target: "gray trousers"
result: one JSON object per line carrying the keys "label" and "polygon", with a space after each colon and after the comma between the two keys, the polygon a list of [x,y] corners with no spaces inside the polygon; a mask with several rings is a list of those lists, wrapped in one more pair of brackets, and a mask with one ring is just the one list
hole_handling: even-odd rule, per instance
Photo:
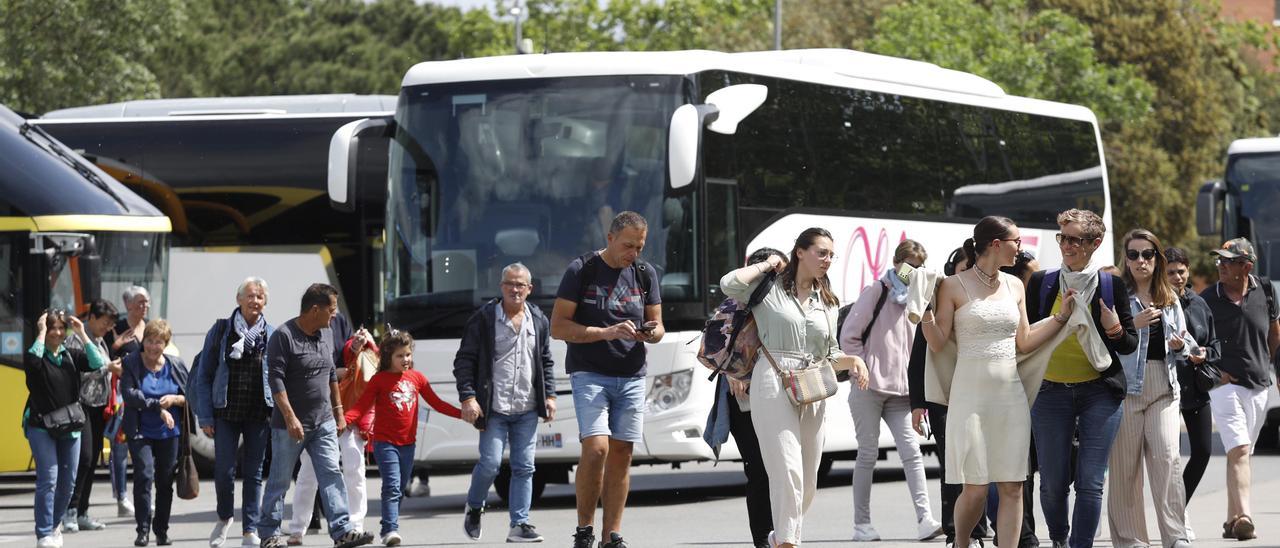
{"label": "gray trousers", "polygon": [[923,460],[916,434],[911,426],[911,409],[909,396],[896,396],[870,390],[864,391],[855,389],[850,391],[849,405],[856,431],[856,438],[859,449],[853,479],[854,523],[860,525],[871,523],[870,499],[882,420],[889,427],[902,462],[908,488],[914,506],[917,523],[932,518]]}

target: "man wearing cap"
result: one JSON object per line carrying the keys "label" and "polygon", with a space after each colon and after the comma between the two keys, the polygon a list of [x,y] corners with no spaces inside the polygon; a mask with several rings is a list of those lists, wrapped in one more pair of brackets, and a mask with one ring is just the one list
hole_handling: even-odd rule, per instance
{"label": "man wearing cap", "polygon": [[1205,289],[1201,295],[1209,306],[1222,344],[1222,357],[1219,366],[1222,371],[1222,385],[1210,391],[1211,411],[1227,454],[1227,520],[1224,524],[1223,537],[1244,540],[1256,538],[1255,527],[1250,515],[1249,493],[1251,480],[1250,457],[1265,418],[1268,387],[1273,383],[1269,365],[1280,341],[1280,312],[1276,306],[1271,281],[1251,275],[1257,257],[1251,244],[1246,238],[1235,238],[1214,251],[1220,282]]}

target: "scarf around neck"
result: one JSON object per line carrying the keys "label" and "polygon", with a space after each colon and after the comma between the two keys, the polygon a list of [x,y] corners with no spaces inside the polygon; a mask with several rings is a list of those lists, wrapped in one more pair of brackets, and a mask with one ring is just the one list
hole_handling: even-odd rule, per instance
{"label": "scarf around neck", "polygon": [[908,298],[909,285],[901,280],[894,269],[890,269],[885,273],[884,277],[889,285],[890,297],[894,303],[901,305],[905,305]]}
{"label": "scarf around neck", "polygon": [[240,337],[240,341],[234,342],[228,356],[233,359],[240,359],[246,350],[260,351],[265,345],[265,315],[260,315],[257,322],[253,326],[249,326],[238,308],[233,313],[232,322],[236,332]]}

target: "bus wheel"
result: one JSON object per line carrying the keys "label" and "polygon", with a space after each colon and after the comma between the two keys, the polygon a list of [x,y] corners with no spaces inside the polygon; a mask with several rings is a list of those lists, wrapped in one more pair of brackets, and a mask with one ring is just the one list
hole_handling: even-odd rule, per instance
{"label": "bus wheel", "polygon": [[[494,487],[498,495],[504,502],[509,504],[510,485],[512,477],[511,471],[509,465],[504,462],[501,466],[498,474],[494,482]],[[542,495],[548,482],[549,472],[545,472],[540,469],[535,469],[532,485],[532,501],[538,501]]]}

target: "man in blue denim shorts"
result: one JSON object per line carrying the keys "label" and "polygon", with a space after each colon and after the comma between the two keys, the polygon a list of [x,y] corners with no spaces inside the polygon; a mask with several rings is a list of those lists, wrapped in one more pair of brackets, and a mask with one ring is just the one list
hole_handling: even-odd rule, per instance
{"label": "man in blue denim shorts", "polygon": [[584,255],[571,262],[559,286],[551,320],[551,337],[567,342],[566,368],[570,376],[582,451],[575,478],[578,525],[574,537],[574,548],[593,548],[595,538],[592,527],[596,505],[603,498],[602,548],[626,548],[619,528],[629,488],[629,475],[633,444],[642,439],[643,412],[645,403],[646,343],[657,343],[663,336],[658,278],[654,268],[639,259],[647,235],[647,221],[636,212],[624,211],[612,219],[605,249]]}

